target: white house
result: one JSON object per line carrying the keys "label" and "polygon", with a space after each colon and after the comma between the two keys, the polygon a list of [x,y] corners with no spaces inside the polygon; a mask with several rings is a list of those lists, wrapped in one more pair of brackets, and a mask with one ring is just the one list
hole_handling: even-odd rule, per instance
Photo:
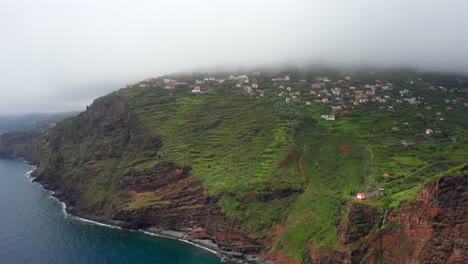
{"label": "white house", "polygon": [[201,91],[201,87],[199,86],[194,86],[193,91],[192,89],[192,93],[200,93]]}
{"label": "white house", "polygon": [[322,118],[326,120],[334,121],[335,119],[335,115],[321,115]]}

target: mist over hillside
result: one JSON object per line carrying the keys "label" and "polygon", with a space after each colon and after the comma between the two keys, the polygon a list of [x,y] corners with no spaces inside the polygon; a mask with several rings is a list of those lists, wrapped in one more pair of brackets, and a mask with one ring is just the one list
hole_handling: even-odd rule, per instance
{"label": "mist over hillside", "polygon": [[66,118],[74,116],[78,114],[78,112],[68,112],[64,113],[34,113],[25,115],[11,116],[0,116],[0,133],[12,131],[19,131],[40,130],[49,128],[54,127],[56,123]]}
{"label": "mist over hillside", "polygon": [[465,11],[468,7],[467,1],[402,1],[350,1],[336,0],[320,1],[298,0],[221,1],[209,0],[197,2],[183,0],[167,1],[61,1],[57,0],[29,1],[4,0],[0,5],[0,32],[8,41],[0,42],[0,88],[2,92],[0,99],[0,113],[16,114],[43,111],[66,111],[84,109],[95,97],[104,95],[128,83],[171,72],[192,71],[201,67],[249,67],[259,65],[270,67],[285,65],[331,65],[343,67],[359,67],[370,65],[389,67],[411,67],[424,70],[468,73],[468,62],[465,31],[468,21]]}

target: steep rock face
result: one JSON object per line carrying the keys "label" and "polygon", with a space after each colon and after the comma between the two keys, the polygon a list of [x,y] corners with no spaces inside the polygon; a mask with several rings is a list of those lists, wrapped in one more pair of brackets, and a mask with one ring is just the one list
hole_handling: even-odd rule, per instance
{"label": "steep rock face", "polygon": [[417,201],[406,206],[402,211],[390,215],[389,224],[396,224],[397,228],[392,232],[382,236],[382,244],[383,258],[392,263],[464,263],[468,254],[468,189],[467,185],[468,179],[467,170],[463,174],[455,177],[442,177],[424,187],[418,194]]}
{"label": "steep rock face", "polygon": [[374,207],[368,206],[358,203],[349,203],[346,209],[347,213],[346,217],[342,218],[341,224],[338,229],[338,231],[340,238],[342,244],[348,244],[356,241],[369,234],[372,229],[380,220],[380,215]]}
{"label": "steep rock face", "polygon": [[148,204],[137,208],[119,211],[112,218],[124,221],[130,228],[141,228],[152,227],[158,230],[173,230],[186,233],[189,239],[209,239],[216,243],[222,250],[247,253],[255,253],[261,248],[261,244],[251,238],[237,226],[237,222],[233,219],[223,215],[215,197],[207,196],[201,182],[189,173],[189,167],[178,167],[172,163],[162,163],[150,171],[146,171],[145,175],[149,175],[153,177],[141,177],[141,173],[133,173],[135,179],[128,187],[134,199],[151,199],[158,202]]}
{"label": "steep rock face", "polygon": [[342,263],[346,264],[355,263],[362,263],[362,260],[369,247],[367,241],[369,239],[373,239],[374,235],[371,231],[381,220],[382,215],[372,206],[354,202],[346,202],[345,214],[336,226],[337,234],[340,239],[340,246],[339,250],[334,250],[319,248],[317,248],[311,241],[308,246],[310,263]]}
{"label": "steep rock face", "polygon": [[385,228],[372,232],[371,228],[379,224],[381,218],[372,208],[361,205],[347,205],[347,215],[342,221],[337,229],[341,239],[341,244],[339,250],[324,250],[316,248],[313,244],[309,244],[310,259],[312,263],[379,263],[383,261],[390,263],[465,263],[468,252],[468,174],[466,168],[454,175],[443,176],[428,184],[419,191],[416,201],[403,206],[402,210],[390,213]]}

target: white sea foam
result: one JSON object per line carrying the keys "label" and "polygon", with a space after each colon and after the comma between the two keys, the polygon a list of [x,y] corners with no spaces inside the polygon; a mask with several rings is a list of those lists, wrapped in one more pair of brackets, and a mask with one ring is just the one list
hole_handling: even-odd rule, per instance
{"label": "white sea foam", "polygon": [[35,171],[36,169],[36,167],[33,167],[35,168],[25,173],[26,176],[31,177],[31,173]]}
{"label": "white sea foam", "polygon": [[69,215],[66,210],[66,205],[65,203],[61,201],[56,197],[54,195],[55,192],[51,191],[49,193],[49,198],[53,199],[54,200],[60,204],[61,205],[63,214],[68,217]]}
{"label": "white sea foam", "polygon": [[181,239],[179,239],[179,241],[183,241],[184,242],[195,246],[206,250],[215,254],[217,254],[217,252],[213,250],[208,248],[192,242],[187,240]]}
{"label": "white sea foam", "polygon": [[[66,209],[66,204],[53,195],[56,193],[54,191],[45,189],[44,186],[39,183],[36,182],[35,185],[39,187],[41,189],[48,193],[48,197],[54,200],[60,204],[62,208],[62,211],[65,216],[65,217],[69,217],[75,219],[79,221],[93,224],[110,228],[119,229],[123,229],[119,227],[87,219],[76,216],[73,215],[68,213]],[[26,176],[31,179],[31,181],[35,178],[31,176],[31,173],[37,168],[35,167],[34,169],[25,173],[25,177]]]}
{"label": "white sea foam", "polygon": [[174,239],[179,240],[173,237],[160,234],[150,232],[143,230],[137,230],[143,233],[151,236],[160,237],[171,239]]}
{"label": "white sea foam", "polygon": [[149,232],[144,230],[138,230],[148,235],[165,238],[172,239],[186,243],[190,244],[197,247],[208,251],[214,254],[218,255],[218,251],[217,253],[216,251],[206,247],[200,245],[184,239],[181,239],[170,236],[165,235],[156,233]]}
{"label": "white sea foam", "polygon": [[32,182],[34,180],[34,176],[33,178],[32,173],[38,168],[34,166],[35,167],[31,170],[25,173],[26,179],[27,177],[29,181]]}
{"label": "white sea foam", "polygon": [[50,193],[49,197],[54,200],[61,204],[63,214],[67,217],[77,220],[82,222],[89,223],[93,224],[110,228],[119,229],[123,229],[119,227],[91,220],[76,216],[68,213],[66,209],[66,204],[58,199],[58,198],[54,196],[54,192],[52,191],[50,191]]}
{"label": "white sea foam", "polygon": [[67,213],[67,216],[80,221],[83,222],[89,223],[93,224],[110,228],[117,229],[122,229],[121,227],[115,226],[112,225],[99,222],[87,219],[72,215]]}

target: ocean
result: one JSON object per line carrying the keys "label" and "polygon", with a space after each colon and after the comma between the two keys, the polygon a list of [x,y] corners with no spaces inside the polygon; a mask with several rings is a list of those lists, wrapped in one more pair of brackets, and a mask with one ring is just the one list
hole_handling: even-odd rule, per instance
{"label": "ocean", "polygon": [[114,264],[121,263],[201,264],[223,263],[222,259],[211,252],[189,244],[170,239],[148,235],[138,231],[126,230],[100,225],[66,214],[62,203],[51,197],[51,192],[43,189],[39,184],[33,183],[28,173],[32,171],[34,167],[19,159],[0,159],[0,264],[33,263],[77,263],[110,263]]}

